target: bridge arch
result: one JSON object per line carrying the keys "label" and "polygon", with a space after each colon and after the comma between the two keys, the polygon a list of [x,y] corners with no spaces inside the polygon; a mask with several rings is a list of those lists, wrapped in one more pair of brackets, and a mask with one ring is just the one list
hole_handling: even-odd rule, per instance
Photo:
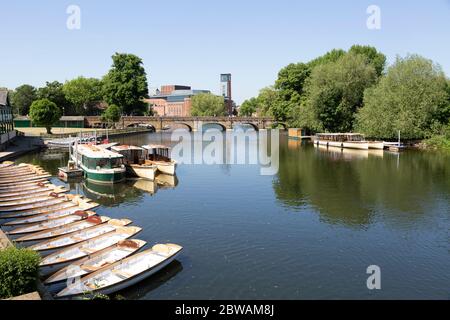
{"label": "bridge arch", "polygon": [[[176,125],[181,125],[188,129],[189,132],[192,132],[193,130],[192,126],[186,123],[182,122],[179,122],[177,121],[172,123]],[[170,127],[170,124],[164,124],[163,122],[163,128],[167,126]],[[170,129],[172,129],[171,127]]]}
{"label": "bridge arch", "polygon": [[210,125],[214,125],[220,127],[222,131],[226,131],[227,130],[226,126],[221,123],[215,122],[206,122],[208,123],[203,123],[202,126],[204,127]]}
{"label": "bridge arch", "polygon": [[287,130],[288,128],[288,127],[285,123],[281,122],[274,122],[273,125],[275,127],[281,125],[283,128],[283,130]]}
{"label": "bridge arch", "polygon": [[259,131],[259,128],[257,124],[250,122],[237,122],[233,123],[233,130],[235,127],[235,125],[248,125],[252,127],[255,131]]}

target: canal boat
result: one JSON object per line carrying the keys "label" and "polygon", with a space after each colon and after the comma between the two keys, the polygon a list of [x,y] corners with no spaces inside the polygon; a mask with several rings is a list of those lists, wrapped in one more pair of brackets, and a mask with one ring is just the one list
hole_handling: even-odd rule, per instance
{"label": "canal boat", "polygon": [[146,150],[140,147],[127,145],[118,145],[111,148],[112,151],[123,155],[124,159],[124,163],[127,169],[128,174],[133,177],[138,177],[153,181],[155,177],[155,174],[158,168],[155,164],[146,161]]}
{"label": "canal boat", "polygon": [[71,194],[57,195],[58,194],[48,197],[40,198],[38,202],[30,203],[19,203],[3,207],[0,207],[0,215],[1,217],[3,212],[7,215],[16,211],[24,211],[38,209],[42,208],[44,209],[49,206],[66,202],[66,203],[71,201],[77,198],[82,198],[82,195],[75,195]]}
{"label": "canal boat", "polygon": [[84,199],[76,198],[69,202],[65,202],[42,208],[36,209],[27,210],[6,214],[0,214],[0,219],[14,219],[16,220],[9,221],[3,224],[3,225],[7,226],[25,224],[38,222],[46,220],[60,217],[72,214],[78,211],[92,210],[100,205],[94,202],[90,202],[90,199]]}
{"label": "canal boat", "polygon": [[0,201],[9,201],[17,199],[22,199],[41,196],[48,195],[53,192],[54,193],[58,194],[68,192],[69,190],[62,186],[57,186],[49,183],[48,187],[39,187],[35,189],[28,190],[22,191],[23,190],[18,191],[18,190],[12,192],[6,193],[0,193]]}
{"label": "canal boat", "polygon": [[142,228],[134,226],[126,227],[119,228],[112,233],[104,234],[86,241],[81,242],[69,247],[57,251],[46,256],[41,260],[40,267],[45,267],[61,265],[88,256],[113,245],[121,241],[132,237],[141,231]]}
{"label": "canal boat", "polygon": [[100,147],[99,146],[91,145],[76,144],[71,155],[77,166],[79,167],[84,171],[84,175],[87,180],[94,183],[105,184],[109,184],[118,183],[124,181],[126,177],[125,175],[126,169],[123,163],[123,157],[122,155]]}
{"label": "canal boat", "polygon": [[369,150],[369,144],[364,138],[363,134],[353,133],[320,133],[316,135],[315,144],[317,145],[321,145],[334,147],[356,149],[365,150]]}
{"label": "canal boat", "polygon": [[107,223],[103,224],[91,225],[89,228],[80,230],[72,233],[44,241],[33,245],[27,248],[37,251],[42,251],[58,249],[64,247],[76,244],[77,243],[91,239],[101,235],[110,233],[115,231],[120,228],[125,226],[131,224],[132,221],[128,219],[110,219]]}
{"label": "canal boat", "polygon": [[177,162],[170,158],[170,148],[162,145],[144,145],[143,148],[147,150],[146,163],[153,164],[157,166],[158,171],[165,174],[174,175],[176,170]]}
{"label": "canal boat", "polygon": [[174,244],[157,244],[150,249],[136,254],[100,269],[82,278],[74,284],[70,284],[56,295],[58,297],[72,297],[81,295],[87,292],[95,294],[110,294],[133,285],[147,278],[165,267],[169,264],[178,256],[182,249],[181,246]]}
{"label": "canal boat", "polygon": [[78,211],[73,214],[53,219],[49,219],[41,222],[31,224],[24,226],[18,227],[6,233],[10,235],[26,234],[33,233],[37,233],[48,230],[52,230],[59,227],[71,224],[72,223],[81,221],[97,214],[92,211]]}
{"label": "canal boat", "polygon": [[81,221],[75,222],[57,227],[49,230],[45,230],[26,235],[19,238],[15,239],[16,242],[37,241],[46,240],[46,239],[55,238],[66,235],[71,234],[96,226],[107,223],[112,220],[108,217],[104,216],[91,216]]}
{"label": "canal boat", "polygon": [[80,277],[96,271],[108,265],[110,265],[135,253],[146,245],[146,241],[134,239],[120,241],[116,244],[84,258],[76,261],[61,269],[52,275],[43,282],[46,284],[54,283],[77,277]]}

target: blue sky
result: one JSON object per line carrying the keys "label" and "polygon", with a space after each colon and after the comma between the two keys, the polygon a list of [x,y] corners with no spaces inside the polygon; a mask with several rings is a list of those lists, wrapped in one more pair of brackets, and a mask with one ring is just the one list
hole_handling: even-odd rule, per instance
{"label": "blue sky", "polygon": [[[47,81],[57,80],[62,82],[80,75],[99,78],[107,72],[111,64],[111,55],[115,52],[134,53],[143,59],[151,88],[166,84],[185,84],[197,89],[208,89],[219,94],[219,73],[233,73],[233,96],[238,103],[257,94],[262,87],[272,85],[280,68],[292,62],[307,61],[333,48],[347,49],[353,44],[366,44],[375,46],[386,55],[391,63],[397,54],[403,56],[409,53],[420,54],[440,64],[448,76],[450,75],[450,0],[418,1],[345,0],[337,1],[318,0],[314,1],[286,0],[269,1],[241,0],[154,1],[52,0],[29,1],[21,0],[12,1],[0,0],[2,15],[0,38],[0,86],[13,88],[24,83],[41,86]],[[66,28],[67,7],[74,4],[81,8],[81,30],[70,30]],[[378,5],[381,10],[381,30],[369,30],[366,26],[367,15],[366,10],[369,5]]]}

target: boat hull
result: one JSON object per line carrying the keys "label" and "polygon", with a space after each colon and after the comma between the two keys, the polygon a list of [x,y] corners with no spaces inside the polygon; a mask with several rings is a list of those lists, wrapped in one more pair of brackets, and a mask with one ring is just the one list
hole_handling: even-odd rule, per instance
{"label": "boat hull", "polygon": [[153,181],[155,178],[155,174],[157,170],[157,166],[151,165],[150,166],[146,165],[142,165],[130,164],[131,165],[127,165],[127,168],[132,175],[149,180]]}
{"label": "boat hull", "polygon": [[373,149],[382,150],[384,149],[384,142],[369,142],[369,149]]}
{"label": "boat hull", "polygon": [[344,142],[342,143],[344,148],[354,149],[367,150],[369,149],[369,144],[366,142]]}

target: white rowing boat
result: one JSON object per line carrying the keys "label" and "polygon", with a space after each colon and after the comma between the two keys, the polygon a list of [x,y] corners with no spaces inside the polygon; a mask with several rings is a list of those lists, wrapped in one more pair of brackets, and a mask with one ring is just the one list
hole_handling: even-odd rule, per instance
{"label": "white rowing boat", "polygon": [[56,186],[51,184],[47,186],[49,187],[38,187],[40,188],[24,191],[16,191],[8,193],[0,193],[0,201],[9,201],[17,199],[22,199],[40,196],[47,195],[48,195],[52,192],[59,194],[60,193],[64,193],[69,191],[69,190],[62,186]]}
{"label": "white rowing boat", "polygon": [[55,238],[66,235],[70,234],[74,234],[77,232],[103,224],[112,220],[108,217],[104,216],[91,216],[87,218],[80,221],[67,224],[51,229],[26,235],[16,239],[13,239],[17,242],[33,241],[44,240],[51,238]]}
{"label": "white rowing boat", "polygon": [[77,231],[70,234],[65,235],[44,241],[28,247],[28,248],[36,251],[40,251],[57,249],[68,246],[97,237],[101,235],[113,232],[120,228],[130,224],[133,221],[126,219],[110,219],[108,223],[92,226],[89,228]]}
{"label": "white rowing boat", "polygon": [[75,283],[71,284],[56,295],[58,297],[65,297],[81,295],[85,293],[91,293],[110,294],[133,285],[141,281],[160,270],[172,262],[182,250],[181,246],[174,244],[157,244],[150,249],[121,260],[83,277]]}
{"label": "white rowing boat", "polygon": [[139,251],[146,243],[146,241],[134,239],[126,240],[120,241],[116,244],[89,256],[74,262],[58,271],[45,280],[44,284],[48,284],[58,282],[77,277],[80,277],[98,270],[108,265],[110,265]]}
{"label": "white rowing boat", "polygon": [[62,192],[58,192],[50,191],[52,192],[47,192],[42,195],[40,194],[29,197],[23,196],[15,197],[0,199],[0,211],[7,211],[11,208],[24,205],[44,202],[49,200],[60,199],[65,199],[65,195],[61,195]]}
{"label": "white rowing boat", "polygon": [[7,184],[3,185],[0,185],[0,192],[8,192],[11,190],[15,190],[28,187],[35,186],[43,184],[48,184],[50,183],[47,178],[42,178],[32,181],[28,181],[12,183]]}
{"label": "white rowing boat", "polygon": [[5,180],[0,180],[0,185],[3,186],[8,186],[12,184],[12,185],[24,182],[28,182],[49,178],[52,176],[50,174],[46,174],[44,175],[35,175],[27,177],[18,178],[18,179],[9,178]]}
{"label": "white rowing boat", "polygon": [[16,171],[12,170],[4,172],[0,172],[0,179],[4,179],[12,177],[19,177],[32,175],[36,175],[49,174],[46,170],[42,169],[27,169],[25,170],[18,170]]}
{"label": "white rowing boat", "polygon": [[102,235],[98,237],[88,240],[58,251],[44,257],[40,263],[40,267],[46,267],[53,266],[69,262],[88,256],[113,245],[123,240],[130,238],[142,230],[143,229],[139,227],[132,226],[128,227],[119,228],[114,232]]}
{"label": "white rowing boat", "polygon": [[[77,199],[84,197],[81,195],[65,194],[63,195],[57,195],[50,197],[47,199],[41,199],[37,202],[33,203],[18,204],[5,207],[0,207],[0,217],[3,217],[16,211],[22,211],[38,209],[42,208],[45,209],[50,206],[71,201]],[[2,214],[3,211],[6,214]]]}
{"label": "white rowing boat", "polygon": [[96,213],[92,211],[78,211],[70,215],[64,216],[59,218],[51,219],[36,223],[31,224],[24,226],[18,227],[6,233],[6,234],[13,235],[33,233],[38,233],[43,231],[50,230],[76,222],[81,221],[90,217],[96,215]]}
{"label": "white rowing boat", "polygon": [[0,219],[9,219],[14,218],[15,220],[3,224],[6,226],[33,223],[47,220],[64,216],[75,213],[76,211],[85,210],[90,210],[94,208],[99,206],[99,204],[94,202],[90,202],[90,199],[75,199],[70,202],[66,202],[47,207],[8,214],[0,215]]}

